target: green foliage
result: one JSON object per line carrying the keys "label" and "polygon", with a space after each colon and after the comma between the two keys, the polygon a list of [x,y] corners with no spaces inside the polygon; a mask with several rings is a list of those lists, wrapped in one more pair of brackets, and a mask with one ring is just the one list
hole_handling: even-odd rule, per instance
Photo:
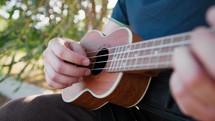
{"label": "green foliage", "polygon": [[[108,14],[110,10],[106,8],[108,3],[107,1],[97,0],[98,1],[90,0],[83,1],[81,0],[0,0],[0,10],[4,10],[7,14],[4,14],[5,16],[0,17],[0,73],[3,73],[7,76],[9,76],[14,65],[18,63],[24,63],[24,66],[21,67],[18,74],[16,74],[16,78],[19,80],[23,78],[23,73],[25,72],[26,68],[30,68],[30,71],[36,69],[43,69],[42,65],[38,64],[38,62],[42,57],[42,53],[47,46],[48,42],[53,38],[58,37],[65,37],[73,39],[78,41],[89,29],[101,29],[104,19]],[[100,10],[96,12],[96,6],[100,6]],[[19,53],[22,53],[22,57],[17,58]],[[2,82],[5,78],[0,80]],[[7,70],[6,72],[2,70]]]}

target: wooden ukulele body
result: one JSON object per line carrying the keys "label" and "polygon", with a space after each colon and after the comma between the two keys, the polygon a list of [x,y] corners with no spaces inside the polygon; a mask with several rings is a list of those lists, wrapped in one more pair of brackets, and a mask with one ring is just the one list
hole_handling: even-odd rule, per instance
{"label": "wooden ukulele body", "polygon": [[[107,72],[106,70],[102,70],[99,74],[93,75],[86,77],[84,77],[84,81],[76,83],[69,87],[62,90],[62,97],[65,102],[72,103],[79,105],[86,108],[93,109],[97,109],[109,102],[123,107],[131,107],[136,105],[143,97],[149,85],[151,79],[149,75],[148,76],[143,73],[117,72]],[[132,35],[131,31],[126,28],[120,28],[111,34],[107,36],[103,36],[99,31],[91,31],[82,39],[80,43],[83,48],[85,48],[86,52],[98,50],[98,51],[104,48],[111,48],[113,47],[127,44],[132,43]],[[97,53],[90,53],[86,55],[89,57],[96,56]],[[107,62],[105,67],[110,66]],[[108,51],[110,52],[113,50],[109,49]],[[92,58],[91,61],[95,61]]]}

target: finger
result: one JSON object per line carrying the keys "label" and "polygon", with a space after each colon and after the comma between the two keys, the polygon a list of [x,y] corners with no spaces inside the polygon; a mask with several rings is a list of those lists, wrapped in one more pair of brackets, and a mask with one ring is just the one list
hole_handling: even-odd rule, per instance
{"label": "finger", "polygon": [[208,22],[211,26],[215,26],[215,6],[213,6],[209,8],[207,12],[206,17]]}
{"label": "finger", "polygon": [[183,79],[181,80],[184,85],[193,95],[206,104],[211,106],[215,107],[215,96],[208,96],[210,95],[214,95],[215,89],[214,84],[210,78],[208,78],[204,71],[199,65],[193,57],[189,49],[187,48],[178,48],[177,51],[174,51],[173,61],[174,71],[176,71],[178,75]]}
{"label": "finger", "polygon": [[[66,38],[65,37],[66,42],[66,45],[75,52],[77,52],[77,53],[82,55],[86,57],[87,56],[85,51],[84,50],[81,46],[82,45],[80,45],[76,43],[70,41],[72,40],[70,40]],[[71,44],[72,43],[74,44]]]}
{"label": "finger", "polygon": [[81,80],[81,77],[72,77],[61,74],[58,73],[54,71],[54,70],[49,63],[45,63],[45,71],[47,76],[48,74],[49,79],[53,81],[54,82],[64,85],[70,85],[79,81],[80,78]]}
{"label": "finger", "polygon": [[49,63],[54,69],[56,72],[64,75],[71,76],[77,76],[75,77],[80,76],[78,77],[83,76],[89,76],[91,72],[90,69],[81,67],[78,67],[70,63],[65,63],[67,62],[63,61],[54,54],[53,53],[49,51],[49,53],[48,51],[46,56],[44,56],[48,59],[46,59]]}
{"label": "finger", "polygon": [[68,87],[68,85],[60,84],[53,81],[49,78],[50,77],[46,75],[45,78],[47,82],[47,84],[51,87],[55,88],[56,89],[62,89]]}
{"label": "finger", "polygon": [[215,34],[214,34],[210,32],[205,28],[197,28],[192,34],[191,44],[191,48],[196,57],[200,60],[201,64],[204,66],[207,71],[209,75],[215,79],[215,56],[214,51],[215,53],[215,46],[214,48],[215,42]]}
{"label": "finger", "polygon": [[199,120],[205,120],[210,121],[214,120],[215,116],[214,115],[215,111],[213,110],[208,109],[208,108],[204,103],[200,101],[188,91],[184,85],[183,86],[182,80],[178,74],[174,72],[171,77],[170,84],[170,86],[171,92],[176,102],[181,110],[184,114],[192,117]]}
{"label": "finger", "polygon": [[47,73],[48,72],[46,68],[44,67],[45,78],[47,83],[50,87],[52,87],[56,89],[62,89],[68,87],[68,85],[64,84],[62,84],[52,81]]}
{"label": "finger", "polygon": [[88,58],[77,53],[73,51],[69,48],[66,45],[65,47],[65,42],[64,40],[60,38],[56,38],[56,39],[51,40],[49,46],[56,56],[57,56],[63,60],[65,60],[65,61],[80,65],[87,66],[91,63],[90,62]]}

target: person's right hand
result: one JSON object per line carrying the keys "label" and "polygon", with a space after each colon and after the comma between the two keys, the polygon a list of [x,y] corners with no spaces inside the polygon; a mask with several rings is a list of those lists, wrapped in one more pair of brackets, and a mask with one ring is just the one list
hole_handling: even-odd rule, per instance
{"label": "person's right hand", "polygon": [[[50,41],[48,45],[48,46],[43,53],[44,59],[44,67],[45,77],[48,84],[50,86],[54,88],[61,89],[70,86],[75,83],[83,80],[83,76],[89,76],[91,73],[90,69],[86,68],[80,66],[88,66],[90,64],[90,60],[86,57],[86,54],[83,48],[77,43],[72,40],[64,38],[56,38],[51,40]],[[78,66],[76,65],[81,65],[79,66]]]}

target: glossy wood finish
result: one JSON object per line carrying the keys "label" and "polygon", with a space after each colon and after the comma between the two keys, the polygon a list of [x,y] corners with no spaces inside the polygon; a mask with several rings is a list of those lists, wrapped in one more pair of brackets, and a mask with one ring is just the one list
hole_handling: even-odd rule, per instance
{"label": "glossy wood finish", "polygon": [[[76,104],[87,108],[94,109],[98,108],[109,102],[125,107],[130,107],[135,105],[142,99],[146,92],[150,82],[150,77],[158,75],[160,69],[164,69],[171,68],[171,58],[173,50],[178,47],[183,46],[189,46],[191,37],[189,32],[174,35],[153,39],[149,41],[136,42],[142,39],[134,34],[132,35],[131,31],[126,28],[120,28],[107,36],[103,36],[99,31],[93,31],[89,33],[82,39],[81,44],[85,49],[88,54],[87,56],[91,59],[92,63],[96,64],[98,62],[93,62],[97,52],[103,48],[105,48],[109,50],[107,63],[103,70],[100,74],[84,78],[84,81],[76,84],[63,90],[62,95],[63,99],[67,102],[71,102]],[[211,29],[212,32],[215,32],[215,29]],[[132,43],[132,38],[134,43]]]}
{"label": "glossy wood finish", "polygon": [[[62,97],[65,102],[74,103],[83,107],[91,109],[96,109],[100,107],[109,102],[125,107],[129,107],[133,106],[141,100],[145,93],[148,87],[150,81],[150,77],[145,75],[141,73],[130,73],[114,72],[114,73],[103,70],[100,74],[96,75],[92,75],[83,79],[85,81],[74,84],[71,86],[62,90]],[[120,28],[111,34],[107,36],[103,36],[99,31],[93,31],[87,34],[81,41],[81,45],[85,48],[86,52],[94,51],[95,50],[99,50],[103,48],[109,48],[113,47],[127,44],[132,43],[132,34],[129,29],[124,28]],[[88,53],[88,57],[94,56],[98,53]],[[110,66],[107,62],[106,68]],[[113,50],[109,49],[111,54]]]}

